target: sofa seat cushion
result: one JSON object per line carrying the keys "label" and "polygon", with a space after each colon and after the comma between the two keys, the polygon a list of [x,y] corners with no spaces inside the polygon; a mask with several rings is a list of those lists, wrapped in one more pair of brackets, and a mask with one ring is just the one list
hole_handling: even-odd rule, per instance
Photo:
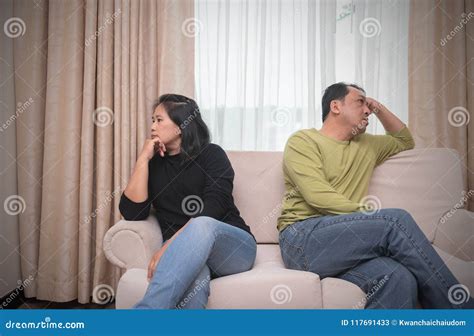
{"label": "sofa seat cushion", "polygon": [[[325,301],[325,308],[352,308],[363,298],[364,294],[358,287],[349,282],[340,279],[326,278],[323,284],[315,273],[286,269],[281,258],[280,249],[277,244],[258,244],[256,258],[254,266],[251,270],[237,274],[222,277],[211,280],[211,292],[208,305],[208,309],[321,309]],[[122,277],[117,288],[116,299],[116,308],[121,309],[130,308],[143,297],[148,285],[147,276],[147,270],[143,269],[133,268],[126,271]]]}
{"label": "sofa seat cushion", "polygon": [[357,285],[342,279],[328,277],[321,280],[323,308],[326,309],[364,309],[365,305],[365,300],[366,295]]}
{"label": "sofa seat cushion", "polygon": [[211,281],[211,294],[209,298],[208,308],[213,309],[311,309],[322,308],[321,295],[321,287],[318,275],[312,273],[285,269],[279,266],[269,263],[263,267],[256,267],[249,271],[233,275],[218,278]]}

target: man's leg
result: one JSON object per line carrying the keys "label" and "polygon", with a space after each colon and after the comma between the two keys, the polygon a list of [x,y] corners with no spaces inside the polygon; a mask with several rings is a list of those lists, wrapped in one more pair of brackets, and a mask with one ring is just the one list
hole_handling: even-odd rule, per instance
{"label": "man's leg", "polygon": [[350,270],[337,276],[337,278],[344,279],[357,285],[366,293],[366,297],[360,302],[358,302],[354,308],[380,309],[408,309],[416,307],[417,299],[417,282],[415,277],[409,270],[399,263],[388,257],[379,257],[361,263]]}
{"label": "man's leg", "polygon": [[287,267],[306,270],[319,274],[321,278],[337,275],[348,271],[362,262],[379,257],[390,257],[407,268],[417,279],[420,303],[426,308],[463,308],[474,307],[472,297],[468,302],[460,303],[449,297],[448,293],[450,288],[459,283],[441,259],[409,213],[401,209],[382,209],[373,214],[355,213],[346,215],[315,217],[291,225],[280,234],[280,241],[283,258]]}

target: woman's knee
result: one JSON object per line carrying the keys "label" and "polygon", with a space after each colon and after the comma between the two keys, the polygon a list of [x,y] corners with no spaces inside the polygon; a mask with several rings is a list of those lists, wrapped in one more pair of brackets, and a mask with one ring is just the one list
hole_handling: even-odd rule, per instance
{"label": "woman's knee", "polygon": [[186,227],[186,230],[192,234],[193,238],[201,238],[201,239],[214,237],[217,225],[218,222],[213,218],[205,216],[200,216],[198,217],[192,218]]}

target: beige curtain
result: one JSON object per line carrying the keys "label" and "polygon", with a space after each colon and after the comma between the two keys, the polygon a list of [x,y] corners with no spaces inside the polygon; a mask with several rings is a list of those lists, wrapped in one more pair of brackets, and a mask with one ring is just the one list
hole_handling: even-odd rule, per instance
{"label": "beige curtain", "polygon": [[[94,288],[100,285],[110,285],[115,288],[120,272],[108,263],[102,250],[102,239],[108,228],[120,219],[118,205],[120,193],[125,187],[137,156],[149,132],[152,101],[162,93],[173,92],[194,96],[194,38],[187,25],[194,12],[192,1],[154,0],[42,1],[13,1],[13,14],[23,32],[13,38],[14,74],[8,81],[14,86],[15,105],[33,101],[16,119],[16,128],[18,195],[24,199],[25,207],[19,217],[21,268],[22,278],[34,277],[34,281],[25,286],[26,297],[62,302],[77,299],[82,303],[89,302]],[[10,106],[13,114],[16,106]]]}
{"label": "beige curtain", "polygon": [[[409,121],[410,127],[414,133],[417,147],[446,147],[456,149],[460,154],[464,170],[464,176],[467,196],[474,192],[474,33],[474,0],[419,0],[411,2],[410,14],[409,55]],[[469,210],[474,211],[474,197],[467,197]],[[460,200],[465,198],[460,194]]]}

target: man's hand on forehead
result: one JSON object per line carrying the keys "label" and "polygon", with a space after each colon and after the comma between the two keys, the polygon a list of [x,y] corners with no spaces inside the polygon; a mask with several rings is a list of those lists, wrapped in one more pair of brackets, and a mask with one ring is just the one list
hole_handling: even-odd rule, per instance
{"label": "man's hand on forehead", "polygon": [[383,105],[379,102],[373,98],[369,97],[366,97],[366,101],[367,105],[371,111],[375,114],[379,113],[382,108]]}

